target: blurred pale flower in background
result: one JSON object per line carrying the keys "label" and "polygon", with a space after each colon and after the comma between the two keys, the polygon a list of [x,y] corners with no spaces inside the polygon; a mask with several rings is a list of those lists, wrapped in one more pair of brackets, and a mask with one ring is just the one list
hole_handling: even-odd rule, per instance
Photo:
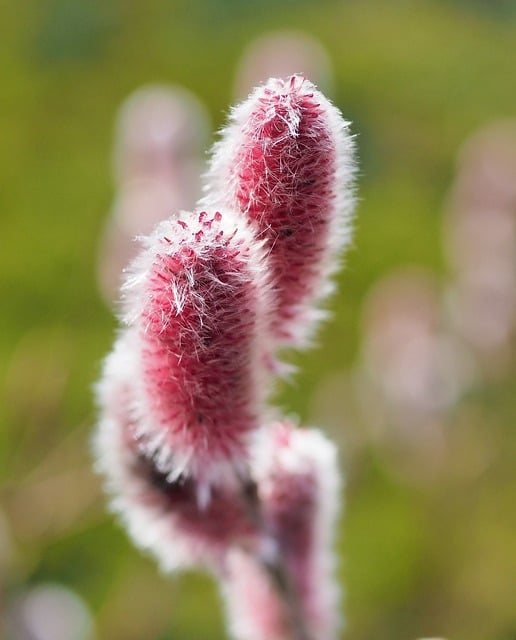
{"label": "blurred pale flower in background", "polygon": [[9,604],[5,614],[5,626],[6,640],[94,640],[95,636],[92,615],[84,601],[70,589],[58,584],[41,584],[30,588],[13,599]]}
{"label": "blurred pale flower in background", "polygon": [[206,109],[192,93],[181,87],[167,86],[149,86],[139,89],[126,100],[119,111],[114,145],[113,170],[116,189],[115,203],[105,229],[100,250],[99,267],[99,283],[101,291],[109,304],[118,295],[122,272],[137,252],[139,246],[135,241],[137,236],[147,234],[162,220],[182,210],[191,209],[200,194],[200,176],[204,167],[203,154],[210,127]]}
{"label": "blurred pale flower in background", "polygon": [[456,332],[473,351],[486,373],[500,374],[510,366],[516,335],[516,122],[497,122],[474,134],[464,145],[459,157],[457,176],[451,191],[444,228],[444,242],[451,271],[451,280],[448,291],[450,320]]}
{"label": "blurred pale flower in background", "polygon": [[323,93],[331,97],[333,90],[334,82],[332,61],[325,47],[318,39],[306,32],[293,30],[284,30],[268,32],[251,41],[243,52],[239,62],[234,83],[234,92],[236,100],[241,100],[247,96],[252,87],[257,86],[270,77],[284,78],[294,74],[299,73],[310,79]]}

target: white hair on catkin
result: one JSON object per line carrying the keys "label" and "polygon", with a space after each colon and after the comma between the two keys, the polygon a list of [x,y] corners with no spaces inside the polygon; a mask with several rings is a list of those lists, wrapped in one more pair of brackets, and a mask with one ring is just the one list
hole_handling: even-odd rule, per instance
{"label": "white hair on catkin", "polygon": [[228,125],[222,130],[220,140],[214,144],[201,206],[234,208],[254,223],[257,237],[265,239],[276,293],[276,319],[273,324],[272,334],[280,346],[306,347],[310,344],[320,320],[325,317],[322,305],[334,288],[332,278],[339,267],[341,253],[350,244],[352,212],[354,207],[355,145],[347,122],[336,107],[305,78],[296,74],[285,80],[272,78],[252,92],[249,98],[231,111]]}

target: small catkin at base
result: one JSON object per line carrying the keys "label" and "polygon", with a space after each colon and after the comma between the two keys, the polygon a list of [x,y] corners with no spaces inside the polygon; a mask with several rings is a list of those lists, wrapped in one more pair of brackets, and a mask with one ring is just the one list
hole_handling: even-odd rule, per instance
{"label": "small catkin at base", "polygon": [[[257,445],[254,472],[258,484],[266,537],[262,545],[266,552],[263,558],[252,556],[241,550],[233,550],[227,557],[221,583],[230,627],[236,640],[259,640],[266,637],[271,640],[288,640],[292,637],[293,613],[298,611],[309,640],[331,640],[336,638],[339,625],[338,607],[339,593],[335,578],[335,557],[332,551],[335,522],[339,503],[340,482],[336,459],[336,447],[317,430],[296,428],[291,423],[283,422],[264,430]],[[280,563],[283,571],[289,582],[286,593],[280,594],[271,582],[271,576],[265,567]]]}

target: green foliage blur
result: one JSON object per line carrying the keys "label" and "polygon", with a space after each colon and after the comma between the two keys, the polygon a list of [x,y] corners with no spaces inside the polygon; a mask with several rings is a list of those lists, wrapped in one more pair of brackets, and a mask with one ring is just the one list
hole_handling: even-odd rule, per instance
{"label": "green foliage blur", "polygon": [[298,28],[310,32],[328,48],[336,71],[334,100],[353,124],[360,155],[359,198],[354,245],[339,280],[339,293],[332,302],[333,317],[320,334],[318,348],[295,359],[301,373],[278,390],[278,403],[304,423],[322,426],[329,412],[333,427],[342,420],[342,463],[346,479],[346,503],[339,529],[340,578],[345,590],[346,639],[409,640],[437,636],[453,640],[516,640],[516,424],[515,359],[509,373],[476,386],[455,409],[452,453],[446,466],[429,482],[419,483],[397,470],[382,447],[367,440],[342,401],[321,407],[321,385],[349,371],[358,356],[362,302],[374,283],[393,268],[413,264],[430,268],[444,284],[448,275],[441,244],[442,213],[461,144],[473,131],[500,118],[516,117],[516,5],[513,1],[377,0],[146,0],[30,0],[0,5],[0,281],[2,305],[0,341],[0,610],[28,586],[54,581],[77,591],[94,613],[97,638],[109,640],[218,640],[226,637],[218,595],[209,578],[198,574],[163,577],[151,561],[135,551],[106,509],[100,481],[93,473],[89,442],[96,417],[92,389],[114,336],[116,321],[99,296],[96,279],[99,238],[114,195],[110,167],[114,117],[121,102],[142,84],[161,82],[185,85],[205,102],[218,129],[232,101],[232,82],[241,52],[250,39],[273,28]]}

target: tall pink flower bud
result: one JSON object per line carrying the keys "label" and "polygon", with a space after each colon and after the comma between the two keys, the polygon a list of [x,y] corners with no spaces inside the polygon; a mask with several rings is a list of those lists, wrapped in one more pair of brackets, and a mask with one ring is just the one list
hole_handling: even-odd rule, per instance
{"label": "tall pink flower bud", "polygon": [[[258,443],[254,465],[267,537],[261,562],[237,548],[228,555],[225,577],[222,584],[229,620],[235,637],[239,640],[289,640],[293,637],[314,640],[331,640],[336,638],[338,625],[338,590],[334,577],[335,561],[332,549],[333,533],[339,501],[339,475],[336,458],[336,447],[317,430],[299,429],[288,423],[280,423],[265,431]],[[270,572],[265,568],[281,566],[289,584],[284,585],[285,593],[281,595],[271,582]]]}
{"label": "tall pink flower bud", "polygon": [[195,479],[206,498],[210,486],[223,483],[224,479],[246,469],[249,440],[259,421],[265,386],[262,373],[263,325],[268,306],[266,298],[267,285],[260,244],[255,241],[245,222],[227,214],[203,212],[165,221],[148,237],[143,239],[144,249],[133,264],[125,286],[126,323],[137,335],[137,370],[134,381],[137,403],[135,407],[136,433],[145,455],[154,458],[157,468],[171,480],[181,475]]}
{"label": "tall pink flower bud", "polygon": [[199,504],[199,484],[192,477],[179,477],[171,480],[157,468],[154,460],[142,451],[138,437],[138,400],[135,395],[135,383],[138,373],[137,351],[134,347],[137,337],[134,331],[127,331],[117,342],[113,351],[106,360],[102,379],[97,388],[97,395],[102,412],[94,443],[97,469],[105,478],[112,509],[119,517],[135,545],[154,556],[164,571],[202,566],[217,571],[230,544],[252,544],[256,537],[255,524],[250,517],[240,488],[235,478],[233,483],[213,488],[209,504]]}
{"label": "tall pink flower bud", "polygon": [[310,82],[300,75],[294,75],[284,80],[272,78],[264,85],[255,89],[248,99],[234,109],[220,141],[215,145],[208,178],[204,203],[217,208],[230,208],[239,211],[255,224],[257,236],[266,241],[276,298],[276,311],[272,326],[273,336],[280,345],[302,347],[309,343],[317,323],[324,315],[318,307],[333,288],[330,277],[336,271],[338,254],[350,241],[350,221],[353,205],[354,145],[348,130],[349,123],[344,120],[338,110]]}

